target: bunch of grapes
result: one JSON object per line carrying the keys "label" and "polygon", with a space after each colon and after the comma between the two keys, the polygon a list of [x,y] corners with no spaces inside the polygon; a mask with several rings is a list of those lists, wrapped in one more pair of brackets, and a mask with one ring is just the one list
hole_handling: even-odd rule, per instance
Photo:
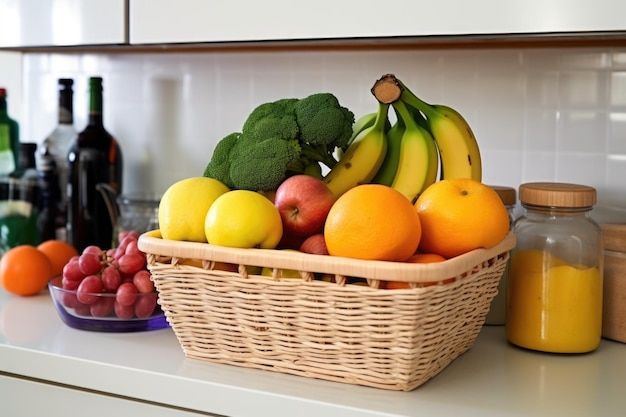
{"label": "bunch of grapes", "polygon": [[105,317],[113,315],[121,319],[142,318],[150,317],[157,307],[157,294],[149,272],[147,268],[146,255],[138,249],[137,245],[139,234],[132,231],[124,231],[119,234],[119,245],[115,248],[104,250],[94,245],[86,247],[79,255],[71,259],[64,267],[62,277],[62,288],[73,292],[65,293],[63,302],[66,307],[74,309],[75,313],[82,316]]}

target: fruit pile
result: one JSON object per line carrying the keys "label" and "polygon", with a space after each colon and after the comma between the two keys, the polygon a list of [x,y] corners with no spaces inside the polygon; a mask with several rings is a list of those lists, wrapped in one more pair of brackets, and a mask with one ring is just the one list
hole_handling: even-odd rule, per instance
{"label": "fruit pile", "polygon": [[[73,308],[76,314],[82,316],[105,317],[114,314],[118,319],[145,318],[150,317],[157,306],[157,295],[146,262],[146,255],[137,248],[138,236],[137,232],[120,232],[119,239],[119,245],[115,248],[104,250],[97,246],[87,246],[79,255],[72,258],[64,267],[62,273],[62,288],[73,292],[64,292],[63,304],[68,308]],[[110,294],[115,296],[101,296],[101,294]]]}
{"label": "fruit pile", "polygon": [[[509,231],[509,218],[506,208],[495,191],[481,182],[482,166],[478,144],[467,121],[450,106],[428,104],[412,93],[403,82],[390,73],[376,81],[371,90],[379,109],[356,120],[351,137],[344,147],[336,147],[337,163],[324,162],[329,169],[325,176],[314,173],[290,173],[272,189],[239,189],[219,180],[227,177],[211,176],[224,161],[232,162],[227,149],[236,149],[237,136],[220,142],[203,176],[185,179],[171,185],[162,198],[159,209],[159,220],[162,238],[203,242],[230,247],[286,249],[315,254],[397,262],[427,262],[442,261],[481,247],[493,247],[503,240]],[[272,104],[272,120],[276,121],[276,106]],[[255,122],[263,118],[255,108]],[[390,118],[390,109],[395,110],[395,121]],[[275,178],[286,174],[283,169]],[[228,165],[231,173],[234,165]]]}

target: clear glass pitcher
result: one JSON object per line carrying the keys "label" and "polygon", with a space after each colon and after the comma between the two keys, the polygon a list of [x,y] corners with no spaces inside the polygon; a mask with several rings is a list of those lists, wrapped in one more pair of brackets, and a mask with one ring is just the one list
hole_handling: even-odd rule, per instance
{"label": "clear glass pitcher", "polygon": [[98,191],[102,194],[106,202],[112,220],[114,233],[113,238],[112,247],[117,246],[119,233],[125,231],[134,231],[140,234],[152,230],[159,229],[158,218],[158,211],[161,195],[154,193],[134,193],[119,195],[107,184],[101,183],[96,186]]}

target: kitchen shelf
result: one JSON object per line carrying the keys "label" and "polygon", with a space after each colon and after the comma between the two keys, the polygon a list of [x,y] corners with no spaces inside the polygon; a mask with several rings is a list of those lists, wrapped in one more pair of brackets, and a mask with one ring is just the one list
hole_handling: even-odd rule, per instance
{"label": "kitchen shelf", "polygon": [[[58,411],[89,407],[90,416],[110,416],[113,409],[121,415],[138,415],[140,410],[155,416],[167,415],[288,416],[297,415],[301,417],[326,415],[355,416],[512,416],[622,416],[626,405],[622,384],[626,369],[626,345],[604,339],[596,352],[582,355],[554,355],[523,350],[506,344],[503,326],[485,326],[472,349],[457,359],[432,380],[410,392],[397,392],[324,381],[272,372],[203,362],[185,358],[172,329],[133,333],[99,333],[72,329],[60,322],[48,293],[28,298],[11,296],[0,289],[0,395],[3,415],[28,416],[47,412],[53,407]],[[33,402],[20,394],[26,391],[40,393]]]}

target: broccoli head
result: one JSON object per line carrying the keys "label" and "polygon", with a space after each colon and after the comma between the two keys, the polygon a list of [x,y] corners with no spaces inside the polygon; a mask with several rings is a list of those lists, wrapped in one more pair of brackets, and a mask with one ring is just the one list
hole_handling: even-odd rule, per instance
{"label": "broccoli head", "polygon": [[275,190],[278,186],[288,175],[289,166],[300,157],[300,147],[297,140],[284,140],[274,137],[259,141],[249,141],[244,145],[239,144],[232,151],[229,175],[235,188],[262,191]]}
{"label": "broccoli head", "polygon": [[348,109],[341,106],[337,98],[332,93],[317,93],[300,100],[295,104],[295,109],[298,126],[300,127],[300,141],[313,146],[322,145],[326,145],[334,150],[335,147],[342,148],[346,146],[352,135],[355,118],[354,114]]}
{"label": "broccoli head", "polygon": [[254,109],[244,122],[241,133],[234,133],[223,138],[216,147],[212,158],[205,170],[204,175],[220,180],[231,188],[259,191],[275,190],[282,181],[292,175],[300,173],[312,173],[311,167],[316,167],[315,173],[319,176],[320,162],[331,169],[337,162],[333,154],[336,149],[345,147],[352,136],[352,129],[354,122],[354,114],[340,105],[336,97],[329,93],[318,93],[302,99],[288,98],[261,104]]}
{"label": "broccoli head", "polygon": [[239,132],[235,132],[228,135],[218,142],[213,152],[211,159],[205,168],[203,176],[219,180],[230,188],[234,188],[234,187],[229,174],[231,162],[231,151],[241,135]]}
{"label": "broccoli head", "polygon": [[255,141],[261,141],[271,137],[276,137],[285,140],[289,140],[296,139],[300,133],[295,114],[295,105],[298,99],[288,98],[262,104],[255,108],[250,114],[244,123],[242,130],[243,137]]}

